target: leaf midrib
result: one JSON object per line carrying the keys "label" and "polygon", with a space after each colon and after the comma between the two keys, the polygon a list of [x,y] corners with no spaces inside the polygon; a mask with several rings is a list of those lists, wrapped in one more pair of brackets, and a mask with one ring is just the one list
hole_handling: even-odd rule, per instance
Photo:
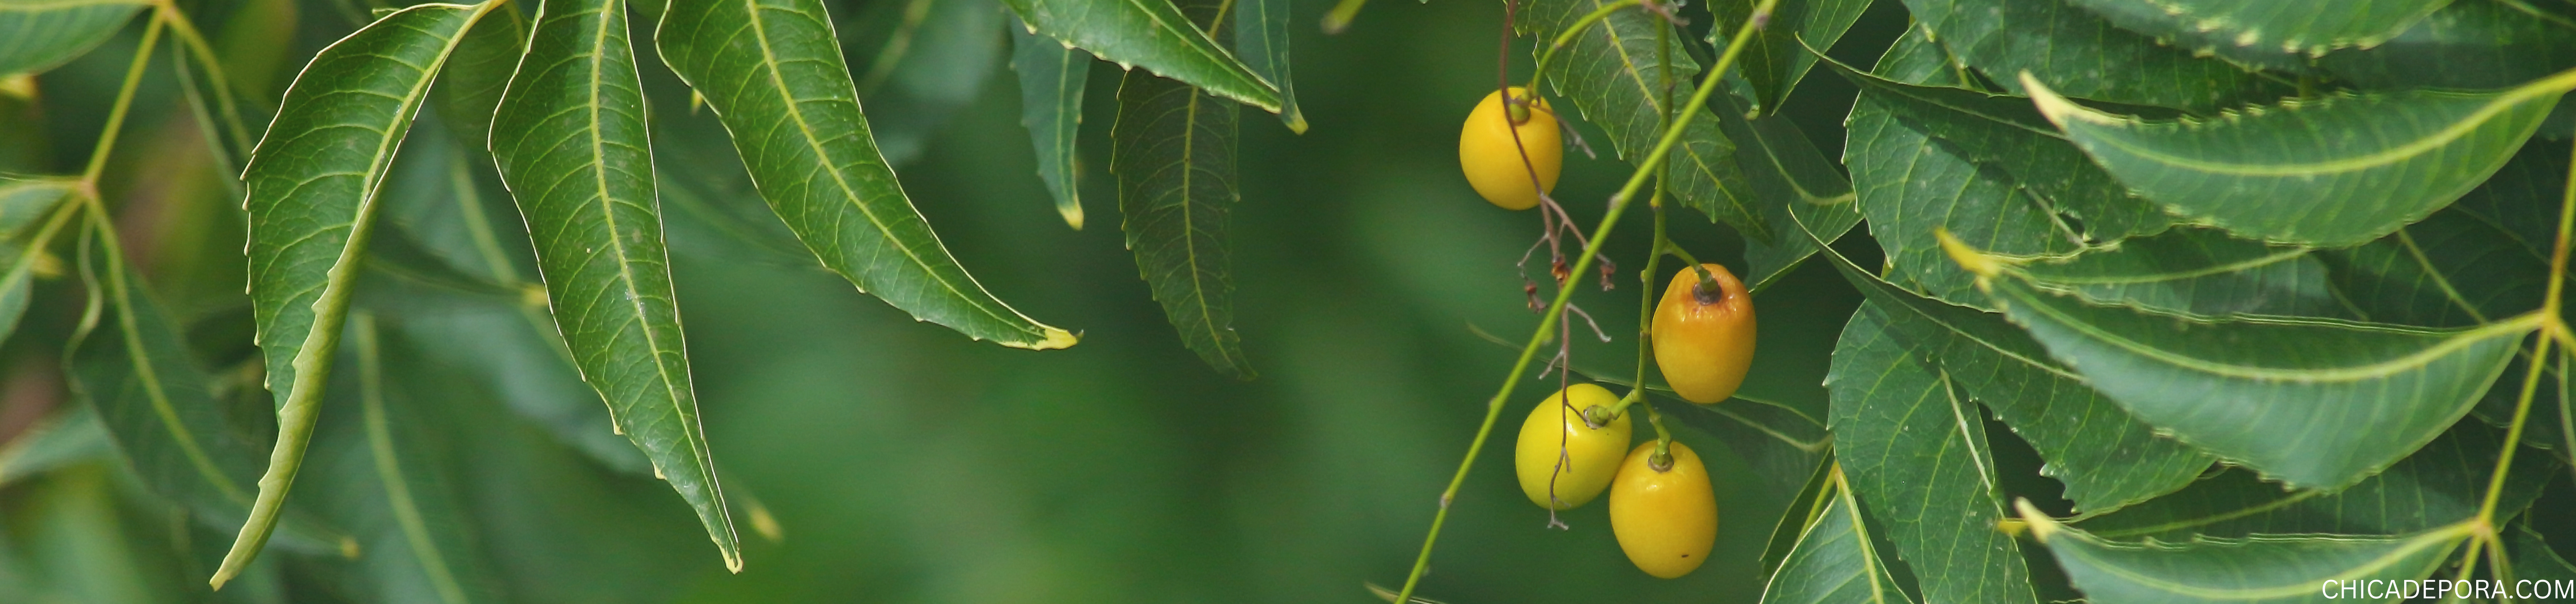
{"label": "leaf midrib", "polygon": [[[2297,596],[2312,592],[2320,581],[2363,577],[2396,564],[2417,551],[2467,535],[2471,530],[2471,523],[2464,523],[2408,538],[2403,546],[2375,558],[2369,562],[2327,577],[2301,578],[2294,584],[2259,588],[2219,589],[2190,586],[2144,575],[2090,556],[2081,547],[2061,550],[2093,563],[2093,568],[2103,573],[2129,581],[2134,584],[2175,594],[2215,600],[2256,600]],[[2088,544],[2107,549],[2120,549],[2121,545],[2096,539],[2078,531],[2069,531],[2075,538]]]}
{"label": "leaf midrib", "polygon": [[[2284,177],[2307,177],[2360,171],[2405,161],[2443,147],[2479,128],[2498,115],[2517,108],[2527,101],[2576,89],[2576,70],[2570,70],[2505,91],[2468,115],[2431,134],[2401,145],[2370,154],[2308,163],[2258,164],[2196,160],[2137,146],[2117,137],[2089,137],[2089,142],[2109,147],[2150,162],[2204,173],[2234,176]],[[2098,125],[2125,130],[2144,123],[2135,119],[2108,115],[2075,105],[2026,77],[2025,82],[2044,115],[2064,128],[2070,118]]]}
{"label": "leaf midrib", "polygon": [[[2260,381],[2312,383],[2354,382],[2380,378],[2423,367],[2468,346],[2509,333],[2516,334],[2537,328],[2544,319],[2543,315],[2534,313],[2470,329],[2451,332],[2435,345],[2391,359],[2344,367],[2313,369],[2286,369],[2237,365],[2187,357],[2116,335],[2076,319],[2033,297],[2041,294],[2007,286],[2026,308],[2043,315],[2080,335],[2124,351],[2178,368],[2222,377]],[[2296,323],[2278,322],[2269,324],[2291,325]]]}

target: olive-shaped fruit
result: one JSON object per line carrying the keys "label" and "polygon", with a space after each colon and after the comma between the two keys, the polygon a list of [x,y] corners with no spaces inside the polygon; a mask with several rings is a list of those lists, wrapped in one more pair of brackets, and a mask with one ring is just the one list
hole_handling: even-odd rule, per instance
{"label": "olive-shaped fruit", "polygon": [[1622,550],[1638,568],[1655,577],[1669,579],[1685,576],[1703,564],[1715,541],[1718,519],[1712,486],[1701,460],[1691,449],[1679,442],[1670,443],[1670,466],[1659,471],[1651,464],[1656,445],[1650,441],[1635,448],[1621,465],[1608,499],[1613,533]]}
{"label": "olive-shaped fruit", "polygon": [[1675,275],[1655,310],[1651,331],[1655,359],[1667,382],[1682,399],[1703,404],[1720,402],[1732,396],[1742,384],[1755,351],[1756,322],[1752,299],[1741,282],[1721,264],[1703,264],[1710,274],[1714,287],[1703,286],[1697,272],[1686,268]]}
{"label": "olive-shaped fruit", "polygon": [[[1510,87],[1509,92],[1520,108],[1507,107],[1502,90],[1491,93],[1473,110],[1462,128],[1459,151],[1463,172],[1474,189],[1489,202],[1509,210],[1526,210],[1536,205],[1542,192],[1552,191],[1561,171],[1562,151],[1558,122],[1550,106],[1521,87]],[[1537,187],[1533,188],[1532,172],[1535,171]]]}
{"label": "olive-shaped fruit", "polygon": [[1619,399],[1603,387],[1587,383],[1572,385],[1535,406],[1519,431],[1515,457],[1519,483],[1533,504],[1561,511],[1578,507],[1594,499],[1610,485],[1632,436],[1632,424],[1625,412],[1596,428],[1586,422],[1585,411],[1598,408],[1597,413],[1606,413]]}

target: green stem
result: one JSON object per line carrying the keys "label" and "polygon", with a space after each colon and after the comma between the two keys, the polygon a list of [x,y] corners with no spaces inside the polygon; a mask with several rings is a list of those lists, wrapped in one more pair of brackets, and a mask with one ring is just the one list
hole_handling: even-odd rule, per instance
{"label": "green stem", "polygon": [[141,78],[148,68],[152,51],[158,43],[164,21],[156,18],[149,23],[142,39],[138,45],[126,75],[80,181],[82,190],[94,201],[97,197],[96,184],[116,143],[137,91]]}
{"label": "green stem", "polygon": [[[1629,204],[1657,165],[1661,165],[1689,124],[1705,110],[1710,94],[1719,88],[1719,78],[1731,67],[1758,25],[1766,21],[1780,0],[1762,0],[1706,76],[1683,111],[1669,124],[1660,140],[1616,195],[1611,197],[1610,207],[1569,274],[1582,274],[1589,269]],[[1422,547],[1396,601],[1409,603],[1424,573],[1451,505],[1490,434],[1504,405],[1561,316],[1581,279],[1567,279],[1560,285],[1558,293],[1495,396],[1488,400],[1487,412],[1466,455],[1440,499],[1440,504]]]}
{"label": "green stem", "polygon": [[1322,21],[1322,31],[1327,34],[1338,34],[1345,30],[1365,4],[1367,0],[1342,0],[1329,11]]}

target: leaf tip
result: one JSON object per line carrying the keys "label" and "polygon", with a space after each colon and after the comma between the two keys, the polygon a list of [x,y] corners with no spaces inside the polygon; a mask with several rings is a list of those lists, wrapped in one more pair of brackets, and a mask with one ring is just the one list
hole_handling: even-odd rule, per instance
{"label": "leaf tip", "polygon": [[2063,528],[2053,519],[2039,510],[2025,498],[2015,498],[2014,507],[2019,516],[2019,522],[2027,526],[2030,533],[2043,544]]}
{"label": "leaf tip", "polygon": [[2107,119],[2081,106],[2075,104],[2052,91],[2027,70],[2019,74],[2019,81],[2031,98],[2038,111],[2053,124],[2062,129],[2066,127],[2068,119],[2072,118],[2099,123],[2107,123]]}
{"label": "leaf tip", "polygon": [[[1044,335],[1042,339],[1034,342],[1018,343],[1004,342],[1004,345],[1032,350],[1050,350],[1067,348],[1079,343],[1080,335],[1058,328],[1040,325]],[[1075,228],[1080,228],[1078,222]]]}
{"label": "leaf tip", "polygon": [[1282,113],[1282,120],[1293,134],[1301,135],[1307,132],[1309,125],[1301,111],[1292,106]]}
{"label": "leaf tip", "polygon": [[1966,270],[1978,276],[1980,280],[1997,275],[2003,270],[2005,263],[2003,259],[1988,255],[1976,249],[1954,235],[1945,228],[1936,228],[1935,234],[1943,251],[1956,263]]}
{"label": "leaf tip", "polygon": [[1085,214],[1078,202],[1059,205],[1059,213],[1068,225],[1074,230],[1079,231],[1083,229],[1085,222]]}

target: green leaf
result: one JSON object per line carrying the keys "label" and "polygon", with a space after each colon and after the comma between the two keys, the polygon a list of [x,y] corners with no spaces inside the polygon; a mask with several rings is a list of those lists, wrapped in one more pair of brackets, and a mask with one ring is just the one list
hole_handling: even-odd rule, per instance
{"label": "green leaf", "polygon": [[[2310,318],[2250,317],[2216,320],[2089,305],[2075,298],[2040,292],[2018,275],[1999,275],[1981,281],[2008,316],[2086,380],[2139,418],[2187,442],[2296,487],[2337,489],[2374,474],[2438,436],[2482,396],[2513,354],[2520,339],[2540,325],[2536,314],[2467,329],[2427,329]],[[2002,263],[1963,249],[1963,263]]]}
{"label": "green leaf", "polygon": [[2309,602],[2319,600],[2327,581],[2413,580],[2427,576],[2459,545],[2476,532],[2472,521],[2405,536],[2257,535],[2241,539],[2195,539],[2181,543],[2110,541],[2060,524],[2022,502],[2020,514],[2089,601],[2105,604],[2151,604],[2218,602]]}
{"label": "green leaf", "polygon": [[[2463,422],[2385,471],[2339,491],[2285,490],[2280,484],[2262,481],[2254,472],[2234,468],[2200,481],[2183,490],[2113,513],[2080,520],[2076,526],[2105,539],[2153,538],[2176,543],[2197,535],[2232,538],[2261,534],[2399,535],[2435,529],[2477,516],[2502,446],[2503,430],[2474,422]],[[2540,485],[2561,470],[2554,458],[2518,461],[2498,505],[2500,516],[2526,508],[2540,496]]]}
{"label": "green leaf", "polygon": [[77,179],[55,177],[0,179],[0,267],[5,267],[5,272],[0,272],[0,342],[5,342],[13,333],[29,304],[35,274],[48,253],[47,248],[76,212],[75,204],[67,203],[83,199]]}
{"label": "green leaf", "polygon": [[2192,316],[2259,315],[2352,317],[2328,277],[2328,264],[2311,248],[2238,239],[2211,228],[2176,228],[2155,236],[2130,239],[2117,246],[2081,254],[2065,261],[2028,263],[2021,267],[2034,286],[2102,305],[2120,305]]}
{"label": "green leaf", "polygon": [[217,587],[238,573],[264,546],[300,464],[311,431],[377,206],[377,196],[395,153],[440,66],[459,44],[472,24],[497,4],[471,6],[425,4],[397,11],[322,50],[289,88],[278,115],[255,152],[244,176],[248,188],[250,289],[268,383],[279,412],[279,434],[249,519],[212,581]]}
{"label": "green leaf", "polygon": [[[1687,425],[1715,437],[1751,468],[1765,490],[1786,497],[1798,497],[1804,482],[1831,454],[1831,439],[1820,417],[1809,417],[1805,411],[1781,402],[1754,400],[1741,391],[1725,405],[1695,405],[1674,397],[1659,402],[1658,409]],[[1648,389],[1666,397],[1672,397],[1667,386],[1649,385]],[[1613,383],[1625,380],[1595,380]]]}
{"label": "green leaf", "polygon": [[[1765,114],[1777,114],[1808,71],[1815,66],[1819,55],[1809,52],[1807,48],[1830,49],[1872,4],[1871,0],[1819,0],[1812,2],[1783,2],[1778,4],[1754,39],[1745,45],[1738,59],[1738,72],[1758,93],[1750,101]],[[1724,48],[1723,33],[1749,19],[1756,2],[1715,2],[1708,6],[1720,27],[1712,27],[1707,41],[1714,47]]]}
{"label": "green leaf", "polygon": [[1947,373],[1924,358],[1927,351],[1893,331],[1878,301],[1864,303],[1840,336],[1827,384],[1833,396],[1834,451],[1848,475],[1848,483],[1870,515],[1885,521],[1893,544],[1916,573],[1926,602],[2035,602],[2028,569],[2014,540],[1994,527],[2004,514],[1987,444],[1982,411],[1953,388]]}
{"label": "green leaf", "polygon": [[0,40],[0,76],[43,72],[76,58],[109,39],[149,3],[139,0],[0,0]]}
{"label": "green leaf", "polygon": [[1767,576],[1775,574],[1788,556],[1797,546],[1808,529],[1837,502],[1838,484],[1838,466],[1831,462],[1829,449],[1795,494],[1775,525],[1768,541],[1760,557],[1761,573]]}
{"label": "green leaf", "polygon": [[517,8],[501,9],[476,22],[440,73],[431,101],[440,120],[452,135],[472,150],[489,149],[493,118],[512,75],[519,64],[528,40],[528,24]]}
{"label": "green leaf", "polygon": [[367,602],[453,604],[500,601],[489,567],[477,547],[472,525],[448,472],[431,452],[443,444],[433,440],[442,433],[463,433],[462,426],[425,423],[435,415],[420,412],[410,394],[442,386],[410,379],[398,369],[422,359],[405,354],[399,342],[379,337],[374,317],[362,311],[352,316],[349,330],[356,349],[343,360],[356,364],[355,379],[335,380],[331,415],[317,431],[312,453],[315,473],[308,487],[312,502],[358,533],[370,555],[346,562],[356,590]]}
{"label": "green leaf", "polygon": [[[2359,316],[2375,322],[2438,327],[2470,326],[2539,309],[2547,286],[2548,260],[2531,254],[2498,225],[2454,206],[2361,247],[2325,252],[2320,256],[2331,268],[2332,283]],[[2547,224],[2554,229],[2554,215]]]}
{"label": "green leaf", "polygon": [[2528,522],[2518,523],[2506,540],[2518,579],[2572,583],[2576,583],[2576,564],[2572,564],[2553,550],[2542,536],[2531,528]]}
{"label": "green leaf", "polygon": [[1240,0],[1234,22],[1234,48],[1252,72],[1277,86],[1282,107],[1278,114],[1283,123],[1294,133],[1303,134],[1309,126],[1296,102],[1290,64],[1290,28],[1293,4],[1290,0]]}
{"label": "green leaf", "polygon": [[1884,566],[1883,560],[1861,515],[1861,508],[1840,472],[1829,467],[1819,473],[1832,477],[1824,497],[1817,500],[1812,522],[1803,524],[1805,530],[1795,535],[1797,542],[1776,571],[1769,574],[1761,601],[1766,604],[1883,604],[1911,602]]}
{"label": "green leaf", "polygon": [[856,69],[855,89],[864,106],[873,140],[888,162],[901,166],[919,158],[941,126],[959,110],[972,104],[1005,52],[1006,38],[998,33],[1010,19],[992,0],[908,0],[867,3],[844,24],[835,24],[844,48],[859,51],[847,55]]}
{"label": "green leaf", "polygon": [[1983,304],[1973,287],[1974,278],[1942,253],[1935,233],[1943,232],[2014,258],[2063,258],[2083,249],[2081,237],[2067,222],[2043,208],[2037,194],[2000,169],[1987,169],[1968,159],[1957,147],[1931,137],[1874,94],[1863,94],[1847,119],[1849,142],[1843,155],[1856,187],[1859,209],[1868,219],[1868,227],[1891,264],[1888,279],[1912,285],[1938,299],[1963,304]]}
{"label": "green leaf", "polygon": [[[1121,81],[1109,172],[1118,180],[1119,202],[1127,247],[1134,252],[1142,275],[1186,345],[1220,373],[1239,380],[1256,376],[1240,348],[1239,336],[1232,327],[1232,282],[1226,223],[1231,206],[1238,202],[1236,154],[1238,115],[1235,106],[1181,82],[1130,70]],[[1191,10],[1214,13],[1217,7],[1194,2]]]}
{"label": "green leaf", "polygon": [[1128,69],[1140,66],[1155,74],[1183,82],[1217,96],[1249,104],[1274,113],[1282,112],[1285,100],[1281,89],[1255,72],[1220,43],[1216,36],[1198,27],[1171,2],[1151,0],[1003,0],[1033,30]]}
{"label": "green leaf", "polygon": [[1981,401],[2039,452],[2047,462],[2042,471],[2067,485],[2065,496],[2090,513],[2105,512],[2183,488],[2212,463],[2203,453],[2164,437],[2084,383],[2074,371],[2050,361],[2044,348],[2001,316],[1922,297],[1872,275],[1838,253],[1828,252],[1824,256],[1885,315],[1888,324],[1931,355],[1971,397]]}
{"label": "green leaf", "polygon": [[[147,488],[211,526],[233,529],[251,517],[262,457],[247,427],[234,425],[212,394],[209,377],[193,357],[178,325],[149,294],[150,288],[113,247],[105,247],[95,223],[89,223],[80,274],[93,295],[65,355],[73,393],[97,413],[99,422],[133,472]],[[278,528],[279,544],[303,551],[336,551],[354,555],[354,542],[295,513],[288,513]]]}
{"label": "green leaf", "polygon": [[1816,251],[1815,240],[1796,234],[1802,224],[1813,225],[1820,239],[1829,243],[1839,238],[1862,219],[1850,181],[1832,160],[1826,159],[1802,131],[1785,116],[1773,115],[1747,121],[1731,111],[1732,100],[1712,96],[1711,105],[1727,104],[1716,109],[1718,121],[1730,138],[1740,143],[1734,158],[1762,202],[1759,209],[1767,229],[1776,235],[1769,244],[1750,237],[1745,238],[1745,255],[1749,268],[1748,292],[1761,293]]}
{"label": "green leaf", "polygon": [[824,264],[859,287],[917,318],[1007,346],[1036,349],[1063,348],[1078,341],[1072,333],[1030,320],[991,295],[953,259],[912,204],[872,140],[847,65],[831,34],[830,20],[820,0],[763,0],[751,3],[675,0],[665,14],[656,37],[664,61],[704,97],[725,123],[755,185],[773,209]]}
{"label": "green leaf", "polygon": [[2365,89],[2390,90],[2416,88],[2474,90],[2508,88],[2576,67],[2576,4],[2512,0],[2455,0],[2376,47],[2338,50],[2317,59],[2317,65],[2346,83]]}
{"label": "green leaf", "polygon": [[661,228],[643,95],[629,39],[626,5],[622,0],[544,0],[527,52],[495,117],[492,151],[530,231],[556,324],[586,382],[606,400],[614,427],[645,453],[659,477],[667,481],[694,510],[731,571],[742,570],[739,545],[701,425]]}
{"label": "green leaf", "polygon": [[2160,45],[2147,36],[2116,28],[2108,22],[2060,0],[1905,0],[1905,4],[1919,23],[1958,60],[2014,94],[2027,94],[2015,75],[2026,71],[2063,87],[2060,92],[2071,97],[2199,111],[2208,111],[2286,94],[2287,88],[2218,60],[2196,57],[2184,49]]}
{"label": "green leaf", "polygon": [[[1666,46],[1658,47],[1658,20],[1639,9],[1621,8],[1580,32],[1547,64],[1544,78],[1590,122],[1606,133],[1617,156],[1632,162],[1642,162],[1664,134],[1666,103],[1684,103],[1693,95],[1700,66],[1682,49],[1684,32],[1674,30],[1662,38]],[[1733,226],[1753,240],[1775,244],[1774,235],[1763,221],[1748,180],[1735,161],[1736,146],[1711,119],[1693,119],[1669,153],[1670,180],[1662,185],[1683,204]],[[1519,27],[1541,40],[1534,51],[1541,54],[1569,25],[1613,0],[1537,0],[1526,7]],[[1711,110],[1723,112],[1722,104],[1713,98]]]}
{"label": "green leaf", "polygon": [[2166,44],[2268,68],[2297,68],[2303,59],[2347,47],[2367,48],[2379,45],[2426,16],[2447,5],[2453,0],[2365,0],[2329,3],[2308,3],[2237,0],[2169,0],[2153,3],[2115,0],[2069,0],[2070,4],[2091,10],[2121,27],[2156,38]]}
{"label": "green leaf", "polygon": [[2501,167],[2546,116],[2560,95],[2576,85],[2576,71],[2513,89],[2493,92],[2413,91],[2300,100],[2205,120],[2153,121],[2108,114],[2071,103],[2028,75],[2023,78],[2039,109],[2093,159],[2127,186],[2175,214],[2204,221],[2251,238],[2332,247],[2360,244],[2425,216],[2460,197]]}
{"label": "green leaf", "polygon": [[1079,196],[1076,146],[1081,120],[1081,109],[1091,59],[1053,40],[1033,33],[1022,27],[1011,28],[1015,45],[1012,65],[1019,77],[1023,126],[1029,130],[1036,153],[1038,173],[1055,201],[1055,207],[1068,225],[1079,231],[1085,222]]}
{"label": "green leaf", "polygon": [[50,470],[109,456],[114,454],[108,435],[96,414],[86,406],[63,409],[14,436],[7,443],[0,443],[0,487]]}
{"label": "green leaf", "polygon": [[1966,68],[1939,43],[1932,40],[1931,31],[1918,21],[1908,28],[1873,65],[1872,73],[1888,80],[1918,85],[1966,88],[1972,86],[1965,78]]}

